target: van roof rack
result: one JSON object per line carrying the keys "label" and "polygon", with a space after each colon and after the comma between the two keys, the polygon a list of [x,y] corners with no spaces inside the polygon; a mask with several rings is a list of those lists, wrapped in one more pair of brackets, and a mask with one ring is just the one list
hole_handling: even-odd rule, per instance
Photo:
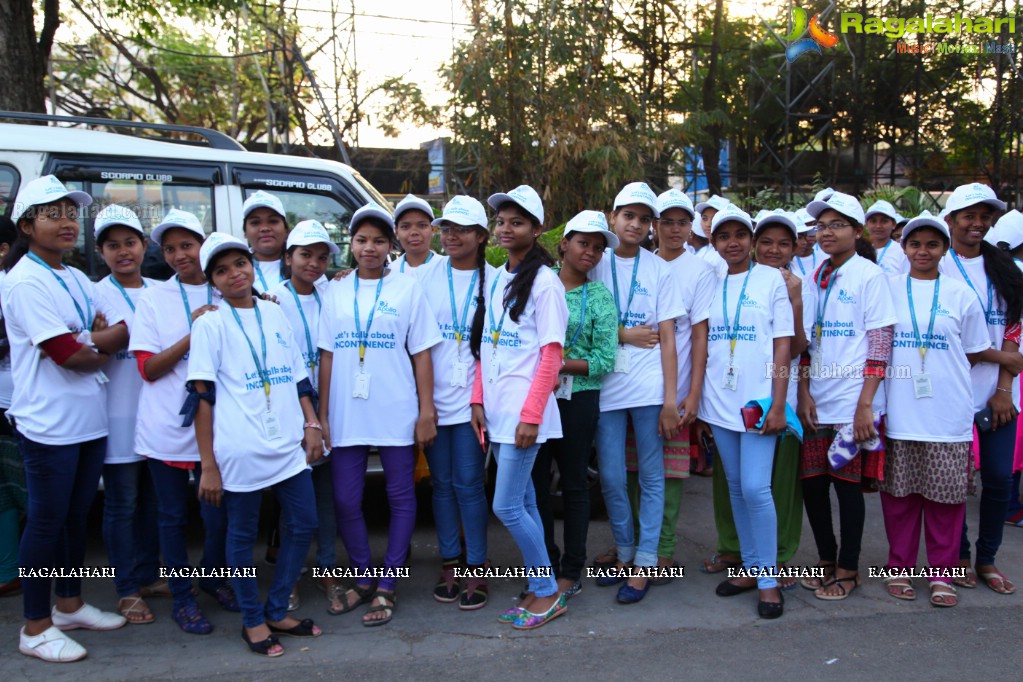
{"label": "van roof rack", "polygon": [[[0,111],[0,120],[5,119],[54,123],[68,123],[115,128],[137,129],[168,132],[189,133],[203,138],[209,147],[220,150],[243,151],[246,150],[238,141],[220,132],[205,128],[194,126],[141,122],[89,117],[57,115],[25,112]],[[165,137],[155,137],[162,141],[184,144],[192,144],[188,141]]]}

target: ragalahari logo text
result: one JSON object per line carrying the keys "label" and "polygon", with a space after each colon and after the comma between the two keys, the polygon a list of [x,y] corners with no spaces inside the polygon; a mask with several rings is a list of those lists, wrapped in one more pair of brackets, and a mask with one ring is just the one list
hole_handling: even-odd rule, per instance
{"label": "ragalahari logo text", "polygon": [[[804,54],[811,52],[822,55],[822,48],[831,48],[838,44],[839,37],[829,32],[819,24],[820,14],[816,14],[807,22],[807,11],[799,7],[793,7],[791,11],[792,27],[790,33],[782,39],[788,44],[785,55],[790,64]],[[801,38],[801,37],[809,28],[809,37]]]}

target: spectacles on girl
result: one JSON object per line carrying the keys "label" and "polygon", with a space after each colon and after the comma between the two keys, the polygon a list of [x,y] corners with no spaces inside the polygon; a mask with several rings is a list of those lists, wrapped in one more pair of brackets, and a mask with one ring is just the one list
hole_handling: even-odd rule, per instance
{"label": "spectacles on girl", "polygon": [[816,227],[817,231],[822,231],[826,230],[831,231],[836,231],[853,226],[849,223],[840,221],[829,223],[818,223]]}
{"label": "spectacles on girl", "polygon": [[457,234],[463,235],[471,233],[477,230],[477,226],[469,225],[469,226],[450,224],[443,224],[439,226],[440,233],[444,233],[453,232]]}

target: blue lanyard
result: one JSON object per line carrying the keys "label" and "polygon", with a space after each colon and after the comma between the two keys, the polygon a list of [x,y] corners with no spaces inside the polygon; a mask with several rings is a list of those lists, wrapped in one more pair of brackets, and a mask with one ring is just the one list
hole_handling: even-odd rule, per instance
{"label": "blue lanyard", "polygon": [[[260,264],[259,266],[260,261],[254,261],[254,268],[263,288],[263,293],[269,293],[269,288],[261,269]],[[278,268],[279,266],[279,259],[278,262]]]}
{"label": "blue lanyard", "polygon": [[[508,308],[502,303],[503,309],[499,324],[495,326],[493,313],[494,305],[494,298],[497,284],[500,279],[500,275],[496,274],[491,287],[490,296],[490,304],[488,308],[493,346],[496,351],[502,330]],[[514,300],[511,304],[512,308],[514,305]]]}
{"label": "blue lanyard", "polygon": [[[407,256],[403,254],[401,263],[399,269],[399,273],[404,273],[407,260]],[[428,255],[424,263],[429,263],[435,253],[432,250],[428,252]]]}
{"label": "blue lanyard", "polygon": [[[176,276],[183,302],[190,330],[192,327],[193,322],[192,317],[192,313],[187,296],[179,276]],[[207,306],[212,304],[212,286],[208,283],[206,283],[207,289],[208,297]]]}
{"label": "blue lanyard", "polygon": [[637,252],[634,262],[629,290],[629,295],[626,308],[623,312],[620,303],[620,298],[616,266],[616,256],[612,253],[611,262],[614,296],[616,305],[619,315],[619,328],[624,329],[635,292],[640,258],[640,253]]}
{"label": "blue lanyard", "polygon": [[802,258],[797,256],[795,259],[795,261],[799,267],[803,276],[805,276],[806,273],[805,268],[801,261],[802,261]]}
{"label": "blue lanyard", "polygon": [[741,311],[747,285],[755,264],[751,264],[748,270],[741,289],[736,306],[734,323],[734,327],[730,327],[727,309],[727,288],[728,274],[724,278],[722,300],[722,308],[726,333],[730,343],[730,365],[734,356],[734,352],[736,345],[740,322]]}
{"label": "blue lanyard", "polygon": [[[838,277],[841,266],[833,270],[830,276],[828,284],[825,288],[825,294],[822,306],[819,294],[817,298],[816,323],[816,327],[815,332],[817,348],[819,349],[821,344],[824,315],[826,312],[827,302],[834,284]],[[821,286],[825,267],[822,266],[816,277],[816,285]],[[828,261],[824,261],[826,266]]]}
{"label": "blue lanyard", "polygon": [[988,279],[988,294],[987,307],[984,307],[984,302],[966,271],[954,249],[949,250],[957,267],[965,281],[974,292],[983,308],[986,323],[990,313],[993,309],[993,283]]}
{"label": "blue lanyard", "polygon": [[889,241],[881,252],[877,259],[877,264],[880,266],[884,259],[885,255],[892,244],[893,240],[889,239]]}
{"label": "blue lanyard", "polygon": [[[134,303],[128,295],[124,288],[116,278],[111,275],[110,279],[119,291],[131,309],[132,313],[135,313],[136,309]],[[142,281],[144,289],[149,287],[144,278]]]}
{"label": "blue lanyard", "polygon": [[914,334],[921,357],[921,372],[923,372],[925,359],[929,344],[933,339],[933,334],[938,304],[938,299],[940,284],[940,275],[935,280],[932,304],[931,307],[929,324],[927,334],[927,343],[921,338],[920,334],[913,301],[912,284],[912,278],[907,275],[907,289],[909,310]]}
{"label": "blue lanyard", "polygon": [[49,271],[68,295],[71,299],[82,324],[82,332],[91,329],[93,319],[90,300],[81,283],[75,275],[73,269],[68,269],[67,271],[78,287],[84,299],[86,308],[84,313],[77,299],[74,298],[66,282],[56,273],[54,269],[36,254],[30,251],[28,257]]}
{"label": "blue lanyard", "polygon": [[[284,285],[292,294],[303,325],[307,344],[308,356],[308,367],[313,368],[317,365],[318,356],[312,343],[310,329],[306,319],[301,301],[290,280]],[[322,304],[319,295],[314,285],[312,294],[320,310],[322,311]]]}
{"label": "blue lanyard", "polygon": [[355,276],[354,289],[355,293],[354,300],[354,312],[359,353],[359,361],[360,369],[363,367],[367,344],[375,313],[382,289],[383,279],[383,272],[378,282],[376,289],[374,302],[368,317],[365,335],[364,337],[361,328],[360,316],[358,299],[359,281],[359,274],[357,270]]}
{"label": "blue lanyard", "polygon": [[587,296],[588,280],[582,285],[581,304],[581,309],[579,323],[570,342],[569,342],[565,348],[566,353],[575,346],[576,343],[585,324],[587,301]]}
{"label": "blue lanyard", "polygon": [[261,364],[251,340],[246,332],[239,315],[237,311],[233,305],[228,304],[237,323],[239,328],[246,340],[256,367],[258,375],[262,382],[267,403],[267,411],[270,412],[270,396],[271,388],[267,366],[267,354],[266,339],[262,324],[261,314],[257,302],[253,307],[255,312],[256,320],[260,334],[262,357],[262,364]]}
{"label": "blue lanyard", "polygon": [[478,280],[478,271],[474,270],[467,291],[460,321],[457,316],[457,310],[456,305],[451,262],[448,259],[447,266],[447,274],[449,289],[449,294],[452,317],[452,322],[455,328],[455,335],[457,343],[457,354],[460,354],[460,345],[464,336],[463,332],[465,325],[470,302],[472,297],[472,293]]}

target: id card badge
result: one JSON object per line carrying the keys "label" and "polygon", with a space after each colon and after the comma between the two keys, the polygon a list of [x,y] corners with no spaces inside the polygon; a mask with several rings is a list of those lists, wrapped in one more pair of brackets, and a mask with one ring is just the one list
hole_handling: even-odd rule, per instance
{"label": "id card badge", "polygon": [[261,417],[262,425],[266,439],[271,441],[281,439],[282,433],[279,421],[277,415],[271,412],[264,412]]}
{"label": "id card badge", "polygon": [[738,369],[733,365],[726,366],[723,376],[722,387],[725,389],[733,391],[737,391],[737,385]]}
{"label": "id card badge", "polygon": [[464,388],[468,386],[468,381],[469,363],[456,358],[452,364],[450,380],[451,386],[455,387]]}
{"label": "id card badge", "polygon": [[614,373],[628,373],[631,368],[631,357],[628,348],[624,345],[619,345],[617,352],[614,370]]}
{"label": "id card badge", "polygon": [[571,400],[574,379],[573,376],[565,374],[560,374],[558,385],[555,395],[556,398],[562,400]]}
{"label": "id card badge", "polygon": [[491,354],[489,365],[489,371],[488,382],[493,383],[500,374],[500,362],[497,356],[496,352]]}
{"label": "id card badge", "polygon": [[96,370],[95,377],[98,383],[98,384],[102,385],[108,383],[109,383],[109,379],[107,375],[101,370]]}
{"label": "id card badge", "polygon": [[811,377],[817,378],[821,377],[822,361],[820,348],[811,351]]}
{"label": "id card badge", "polygon": [[928,398],[932,398],[933,394],[931,381],[929,373],[921,372],[914,375],[913,378],[914,394],[917,399]]}
{"label": "id card badge", "polygon": [[357,399],[369,399],[370,378],[370,374],[363,371],[358,371],[355,376],[353,391],[353,397]]}

